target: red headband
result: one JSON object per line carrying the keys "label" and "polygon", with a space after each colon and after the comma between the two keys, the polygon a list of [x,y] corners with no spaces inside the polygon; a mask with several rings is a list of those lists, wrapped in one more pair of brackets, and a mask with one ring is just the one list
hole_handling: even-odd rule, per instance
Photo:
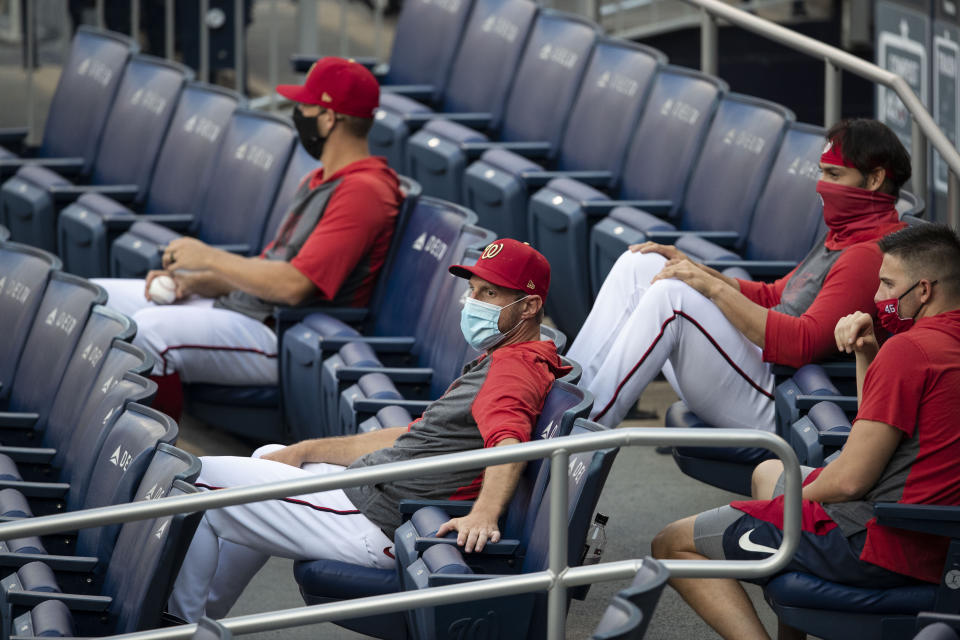
{"label": "red headband", "polygon": [[858,168],[843,155],[839,143],[835,141],[828,141],[820,160],[822,163],[831,165],[848,167],[853,168]]}

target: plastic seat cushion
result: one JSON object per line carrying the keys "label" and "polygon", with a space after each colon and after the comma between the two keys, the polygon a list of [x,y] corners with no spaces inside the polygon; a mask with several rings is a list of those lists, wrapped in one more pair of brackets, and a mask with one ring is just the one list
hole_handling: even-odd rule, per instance
{"label": "plastic seat cushion", "polygon": [[50,169],[37,165],[31,165],[29,164],[22,167],[17,171],[16,176],[37,186],[43,188],[59,185],[69,185],[71,182]]}
{"label": "plastic seat cushion", "polygon": [[103,217],[113,217],[134,215],[133,211],[113,199],[98,193],[85,193],[76,200],[76,204],[88,209],[98,214]]}
{"label": "plastic seat cushion", "polygon": [[360,336],[358,331],[338,319],[323,313],[316,313],[306,316],[301,323],[321,336],[332,337],[355,336]]}
{"label": "plastic seat cushion", "polygon": [[[762,448],[732,447],[676,447],[678,454],[708,460],[712,460],[750,464],[764,460],[773,456],[771,452]],[[669,408],[665,416],[665,426],[669,428],[717,428],[701,420],[681,402],[677,402]]]}
{"label": "plastic seat cushion", "polygon": [[40,561],[36,561],[25,564],[17,570],[17,575],[24,590],[32,591],[55,592],[61,592],[54,573],[46,563]]}
{"label": "plastic seat cushion", "polygon": [[403,95],[386,91],[381,91],[379,109],[390,111],[400,115],[426,113],[433,113],[432,109],[418,101]]}
{"label": "plastic seat cushion", "polygon": [[481,161],[512,175],[519,175],[526,171],[541,171],[544,167],[520,155],[505,149],[499,148],[493,148],[484,152],[481,157]]}
{"label": "plastic seat cushion", "polygon": [[552,179],[547,183],[545,188],[558,193],[577,202],[584,202],[598,200],[609,200],[608,196],[602,192],[579,181],[573,179],[560,177]]}
{"label": "plastic seat cushion", "polygon": [[9,481],[11,480],[16,481],[22,480],[17,464],[8,456],[4,454],[0,454],[0,480]]}
{"label": "plastic seat cushion", "polygon": [[694,258],[702,261],[715,260],[737,260],[741,258],[735,253],[699,236],[687,234],[681,237],[675,242],[675,246]]}
{"label": "plastic seat cushion", "polygon": [[159,245],[165,245],[175,239],[180,238],[181,234],[157,223],[146,221],[138,221],[130,227],[129,232],[141,238],[155,243]]}
{"label": "plastic seat cushion", "polygon": [[382,366],[380,361],[376,354],[369,344],[364,342],[351,342],[344,345],[338,352],[345,366],[369,367],[378,366]]}
{"label": "plastic seat cushion", "polygon": [[48,600],[39,604],[31,610],[31,619],[35,636],[40,637],[74,637],[74,631],[72,614],[65,603],[55,600]]}
{"label": "plastic seat cushion", "polygon": [[32,517],[33,513],[25,496],[18,490],[11,488],[0,490],[0,515],[7,517]]}
{"label": "plastic seat cushion", "polygon": [[296,581],[301,585],[301,592],[306,596],[342,599],[348,599],[388,593],[396,593],[402,589],[396,569],[379,569],[332,560],[320,559],[321,560],[299,561],[294,564],[294,573]]}
{"label": "plastic seat cushion", "polygon": [[912,614],[934,608],[937,588],[934,584],[921,584],[888,589],[859,588],[827,581],[807,573],[791,572],[775,577],[765,586],[766,599],[783,606],[836,611],[848,611],[860,614]]}
{"label": "plastic seat cushion", "polygon": [[438,120],[432,120],[425,125],[422,131],[445,139],[454,143],[480,142],[484,142],[488,141],[487,136],[461,124],[448,120]]}
{"label": "plastic seat cushion", "polygon": [[645,232],[656,231],[674,231],[676,227],[672,224],[647,212],[637,208],[628,206],[618,206],[611,210],[608,217],[613,220],[624,223],[634,229]]}

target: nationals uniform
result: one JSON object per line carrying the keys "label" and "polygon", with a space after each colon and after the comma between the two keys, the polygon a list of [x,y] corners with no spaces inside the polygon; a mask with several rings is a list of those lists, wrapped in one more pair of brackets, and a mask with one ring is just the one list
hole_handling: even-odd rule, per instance
{"label": "nationals uniform", "polygon": [[[670,279],[650,283],[667,261],[662,255],[625,252],[616,262],[598,294],[593,308],[567,354],[584,367],[580,385],[595,394],[592,419],[611,427],[620,423],[646,386],[661,371],[687,406],[700,418],[717,427],[775,429],[772,363],[799,366],[829,355],[835,350],[833,331],[838,319],[856,310],[877,314],[872,298],[882,257],[875,240],[906,225],[899,222],[892,195],[873,194],[874,208],[829,214],[825,203],[828,234],[789,275],[771,284],[738,280],[742,295],[767,309],[764,349],[754,344],[732,324],[713,302],[682,281]],[[817,189],[825,194],[832,186],[820,184]]]}
{"label": "nationals uniform", "polygon": [[[392,537],[401,520],[398,502],[403,499],[475,499],[482,485],[482,471],[469,470],[316,493],[289,499],[265,501],[207,511],[190,546],[170,600],[170,611],[186,620],[195,621],[204,614],[215,618],[225,616],[251,578],[271,555],[297,559],[323,558],[382,568],[394,566]],[[467,364],[462,375],[391,446],[368,454],[351,463],[350,469],[491,447],[508,438],[529,442],[533,427],[555,378],[566,374],[571,369],[562,365],[552,341],[533,341],[504,346]],[[281,447],[269,445],[256,451],[253,458],[205,457],[197,486],[213,489],[301,478],[340,471],[343,467],[315,462],[298,467],[258,458]]]}
{"label": "nationals uniform", "polygon": [[[362,307],[368,302],[378,274],[386,258],[401,198],[397,176],[382,157],[369,157],[350,164],[327,178],[322,168],[314,171],[300,184],[289,212],[280,225],[274,239],[261,255],[262,259],[287,261],[316,285],[316,297],[303,303]],[[237,290],[216,300],[194,296],[174,305],[160,306],[144,299],[144,279],[100,279],[95,281],[108,291],[109,305],[132,317],[139,327],[134,343],[156,358],[153,376],[178,374],[183,383],[214,383],[230,385],[269,385],[277,383],[277,337],[266,322],[271,316],[274,305]]]}

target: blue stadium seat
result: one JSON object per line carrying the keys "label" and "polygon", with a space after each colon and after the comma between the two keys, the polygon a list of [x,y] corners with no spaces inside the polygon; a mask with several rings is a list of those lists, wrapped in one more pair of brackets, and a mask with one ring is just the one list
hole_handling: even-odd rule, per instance
{"label": "blue stadium seat", "polygon": [[[291,421],[284,415],[288,413],[283,401],[284,370],[281,364],[279,385],[265,386],[230,386],[210,384],[194,384],[186,387],[188,411],[209,425],[264,441],[285,441],[291,438],[290,429]],[[419,185],[401,176],[400,186],[405,198],[399,209],[394,236],[372,297],[375,302],[382,293],[386,274],[392,271],[399,237],[419,196]],[[274,328],[281,346],[286,332],[297,320],[316,312],[348,315],[362,313],[362,309],[325,307],[320,305],[297,307],[275,307],[274,312]],[[291,179],[295,172],[303,169],[304,157],[309,158],[305,152],[297,151],[290,165],[299,164],[288,169],[283,189],[290,189],[290,194],[282,193],[277,200],[285,200],[285,209],[298,182]],[[269,224],[278,225],[282,217],[279,206],[275,206]],[[273,237],[265,234],[264,245]]]}
{"label": "blue stadium seat", "polygon": [[298,141],[288,164],[276,198],[267,219],[259,244],[259,249],[264,249],[274,238],[281,222],[289,211],[297,190],[301,184],[312,171],[320,166],[318,161],[308,154],[303,146]]}
{"label": "blue stadium seat", "polygon": [[176,63],[142,55],[132,56],[126,67],[102,135],[89,180],[90,186],[77,185],[49,168],[28,165],[22,168],[0,188],[0,207],[13,236],[17,240],[52,251],[56,251],[57,237],[57,211],[86,192],[93,191],[135,201],[143,199],[153,173],[159,151],[184,84],[192,75],[192,71]]}
{"label": "blue stadium seat", "polygon": [[604,38],[597,43],[582,81],[554,162],[539,164],[516,153],[500,148],[486,150],[479,159],[468,166],[464,174],[464,204],[477,212],[481,224],[493,230],[497,236],[528,240],[527,206],[530,189],[542,186],[550,179],[562,175],[602,186],[610,186],[618,180],[624,154],[654,77],[666,58],[662,53],[649,47],[620,39]]}
{"label": "blue stadium seat", "polygon": [[[619,184],[611,193],[615,200],[611,200],[605,193],[580,182],[566,178],[553,179],[530,198],[528,214],[531,241],[550,261],[554,280],[565,283],[563,303],[547,300],[547,313],[566,334],[575,335],[592,302],[588,253],[589,228],[602,216],[607,214],[617,201],[636,205],[660,213],[669,213],[676,209],[720,98],[726,92],[726,85],[716,78],[678,67],[666,66],[656,76],[648,100],[628,149]],[[669,229],[670,223],[662,223],[662,228]]]}
{"label": "blue stadium seat", "polygon": [[816,467],[825,465],[825,458],[844,443],[851,428],[850,418],[836,403],[824,401],[812,406],[807,414],[792,424],[789,433],[785,436],[796,453],[800,464]]}
{"label": "blue stadium seat", "polygon": [[855,587],[829,582],[812,575],[795,572],[784,573],[772,579],[764,588],[764,596],[782,623],[826,640],[840,640],[852,637],[874,638],[885,640],[913,638],[918,624],[917,616],[921,611],[937,614],[955,614],[960,608],[950,572],[960,563],[960,507],[885,503],[874,504],[874,512],[878,524],[949,538],[950,546],[943,573],[947,577],[938,584],[925,583],[888,589]]}
{"label": "blue stadium seat", "polygon": [[[396,592],[401,588],[398,571],[391,569],[373,569],[331,560],[295,562],[294,573],[306,605],[319,604],[345,599]],[[548,395],[533,434],[534,440],[567,435],[572,430],[575,419],[586,416],[592,404],[592,398],[589,393],[565,382],[556,381]],[[538,483],[543,461],[528,461],[503,520],[504,537],[519,537],[531,504],[540,503],[546,484]],[[440,507],[432,506],[424,509],[420,503],[411,500],[401,506],[409,516],[412,512],[415,518],[401,526],[395,537],[395,550],[398,556],[405,550],[404,558],[414,559],[416,540],[424,536],[434,536],[439,525],[452,515],[437,515]],[[379,638],[402,639],[408,636],[403,612],[337,622],[343,626]],[[393,407],[393,417],[386,409],[381,412],[386,427],[406,425],[403,408]],[[452,501],[443,503],[443,508],[456,510],[455,514],[470,508],[470,503]]]}
{"label": "blue stadium seat", "polygon": [[917,617],[917,627],[920,631],[914,636],[914,640],[960,640],[960,615],[954,614],[937,613],[922,612]]}
{"label": "blue stadium seat", "polygon": [[643,638],[663,589],[666,585],[669,574],[662,564],[648,556],[643,559],[643,564],[629,587],[618,592],[607,609],[591,636],[592,640],[639,640]]}
{"label": "blue stadium seat", "polygon": [[6,411],[36,413],[36,423],[44,424],[51,408],[53,399],[88,318],[94,306],[106,303],[106,293],[102,288],[82,278],[56,271],[51,273],[44,294],[23,349],[20,360],[11,383],[10,393],[3,407]]}
{"label": "blue stadium seat", "polygon": [[[8,446],[26,443],[37,444],[50,424],[56,424],[62,429],[66,423],[70,425],[92,390],[92,385],[114,341],[130,342],[136,331],[134,323],[126,316],[104,306],[94,306],[76,345],[66,364],[61,381],[52,396],[44,399],[49,405],[35,413],[31,410],[24,412],[6,412],[0,420],[0,439]],[[0,469],[4,468],[3,457],[0,455]],[[18,387],[15,380],[14,393]]]}
{"label": "blue stadium seat", "polygon": [[0,343],[0,402],[9,395],[11,383],[29,332],[41,301],[51,271],[60,269],[60,260],[44,251],[16,243],[0,242],[0,334],[5,337]]}
{"label": "blue stadium seat", "polygon": [[[34,636],[38,621],[47,621],[46,612],[38,612],[37,607],[53,595],[70,609],[55,615],[57,634],[66,637],[89,637],[127,633],[159,626],[162,611],[201,513],[167,516],[127,523],[121,527],[113,553],[105,570],[99,574],[77,567],[72,577],[62,570],[56,576],[41,563],[26,565],[4,583],[9,585],[4,590],[5,624],[11,624],[17,635]],[[199,464],[195,457],[175,449],[159,446],[155,458],[157,466],[151,465],[134,497],[134,501],[198,492],[191,483],[199,472]],[[73,593],[65,590],[71,588],[84,589]]]}
{"label": "blue stadium seat", "polygon": [[406,353],[414,345],[422,310],[433,309],[438,287],[433,284],[451,278],[446,269],[464,254],[455,250],[461,242],[481,248],[494,238],[488,231],[472,226],[477,216],[467,209],[434,198],[422,197],[417,200],[402,231],[398,229],[393,264],[378,284],[368,312],[347,319],[361,326],[357,328],[324,312],[312,314],[283,335],[280,356],[280,375],[285,406],[285,415],[294,440],[315,435],[317,416],[328,417],[320,393],[321,368],[324,360],[349,342],[360,339],[361,335],[371,336],[363,340],[376,350]]}
{"label": "blue stadium seat", "polygon": [[[537,592],[420,609],[410,612],[408,619],[416,637],[425,640],[448,636],[466,625],[499,626],[494,635],[500,638],[544,638],[546,631],[546,593]],[[571,454],[567,471],[569,482],[567,526],[569,536],[566,558],[570,566],[580,565],[591,517],[610,468],[617,453],[617,448]],[[403,580],[408,589],[419,589],[443,585],[474,582],[480,577],[493,577],[498,574],[477,574],[472,568],[474,557],[462,554],[455,544],[436,544],[426,549],[417,560],[403,568]],[[544,571],[548,565],[549,518],[550,514],[549,484],[543,497],[531,515],[518,546],[526,551],[511,574]],[[599,425],[580,419],[575,422],[572,435],[607,430]]]}
{"label": "blue stadium seat", "polygon": [[259,112],[237,108],[224,134],[219,153],[208,176],[205,195],[193,208],[194,216],[185,216],[176,230],[151,221],[148,216],[134,223],[129,230],[114,241],[111,252],[111,275],[118,277],[142,277],[148,270],[159,267],[163,247],[183,231],[207,243],[238,253],[249,255],[259,252],[263,232],[273,203],[277,195],[296,140],[296,134],[285,119]]}
{"label": "blue stadium seat", "polygon": [[27,129],[12,131],[0,130],[0,144],[15,153],[0,153],[0,178],[5,179],[26,163],[38,164],[84,175],[90,173],[109,110],[116,94],[124,68],[132,54],[138,50],[138,45],[126,35],[80,26],[73,39],[68,59],[64,65],[46,120],[42,144],[36,148],[21,148],[27,134]]}
{"label": "blue stadium seat", "polygon": [[777,384],[774,394],[777,434],[787,439],[791,427],[812,404],[827,399],[833,399],[842,395],[837,385],[840,381],[830,376],[820,364],[807,364],[791,373],[789,377]]}
{"label": "blue stadium seat", "polygon": [[502,119],[498,127],[488,129],[489,136],[462,124],[445,119],[435,119],[409,138],[406,149],[406,173],[421,184],[425,193],[457,202],[463,199],[463,173],[468,161],[478,158],[483,151],[496,146],[539,158],[554,159],[574,100],[599,32],[595,24],[580,17],[551,10],[540,10],[507,97]]}
{"label": "blue stadium seat", "polygon": [[109,275],[109,248],[116,237],[136,221],[135,210],[150,215],[182,214],[192,211],[205,194],[224,132],[237,105],[244,100],[234,92],[208,84],[193,82],[184,87],[162,146],[143,203],[123,203],[96,192],[86,193],[59,213],[57,227],[57,246],[67,271],[86,277],[101,277]]}
{"label": "blue stadium seat", "polygon": [[[470,17],[450,66],[449,79],[442,96],[435,99],[437,113],[427,105],[401,93],[382,92],[379,107],[369,137],[370,150],[375,154],[385,156],[392,167],[406,173],[405,158],[406,141],[410,133],[441,113],[443,117],[480,126],[496,126],[501,116],[505,97],[538,8],[527,0],[474,0]],[[423,49],[422,43],[416,49]]]}

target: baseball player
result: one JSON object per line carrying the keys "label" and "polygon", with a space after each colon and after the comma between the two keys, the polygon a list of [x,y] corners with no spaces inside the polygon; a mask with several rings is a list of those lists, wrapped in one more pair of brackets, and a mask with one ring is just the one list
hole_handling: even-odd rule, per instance
{"label": "baseball player", "polygon": [[[308,440],[286,447],[271,444],[256,451],[252,458],[205,457],[198,485],[210,489],[263,483],[368,466],[528,441],[554,379],[567,373],[552,342],[539,340],[539,325],[551,275],[546,258],[525,244],[505,238],[488,246],[475,266],[452,266],[450,272],[469,281],[469,291],[461,315],[461,328],[468,343],[485,353],[466,366],[464,374],[410,426],[342,437]],[[190,546],[170,600],[170,612],[191,622],[205,614],[215,618],[225,616],[245,586],[270,555],[299,559],[327,558],[373,567],[393,567],[392,537],[401,520],[398,501],[408,498],[477,500],[468,515],[448,521],[437,534],[458,531],[458,542],[468,552],[482,549],[487,541],[499,541],[498,519],[512,495],[524,464],[519,463],[413,479],[354,487],[207,511]]]}
{"label": "baseball player", "polygon": [[[954,425],[960,405],[960,241],[948,226],[931,224],[910,227],[880,240],[883,257],[874,299],[880,322],[896,333],[879,348],[871,316],[858,311],[841,319],[834,329],[834,348],[856,355],[859,410],[842,453],[825,468],[803,468],[802,530],[799,546],[785,571],[799,571],[839,583],[868,588],[884,588],[941,582],[950,539],[877,524],[872,507],[877,502],[960,506],[960,474],[955,463],[960,453],[960,434]],[[767,461],[758,466],[753,478],[754,500],[737,502],[675,522],[659,533],[652,545],[657,558],[763,560],[775,552],[782,539],[782,462]],[[694,610],[725,638],[750,639],[768,637],[738,581],[689,579],[670,582]],[[781,625],[779,638],[806,637]],[[765,583],[771,576],[751,581]]]}
{"label": "baseball player", "polygon": [[[273,306],[313,303],[360,307],[367,303],[388,251],[401,198],[397,177],[382,158],[370,156],[366,139],[379,98],[379,87],[372,73],[357,63],[327,56],[313,66],[303,85],[279,85],[277,91],[297,103],[294,120],[302,145],[323,164],[304,179],[273,240],[259,257],[247,258],[214,248],[187,236],[169,243],[163,254],[163,271],[150,272],[145,280],[107,278],[97,281],[108,290],[110,305],[133,317],[139,327],[135,343],[157,359],[153,375],[159,386],[156,405],[177,419],[182,407],[182,383],[208,382],[229,385],[269,385],[277,383],[277,338],[270,325]],[[161,307],[149,298],[163,295],[162,284],[169,286],[176,304]]]}
{"label": "baseball player", "polygon": [[568,355],[583,365],[582,385],[596,395],[592,418],[610,427],[619,424],[645,387],[661,371],[687,406],[704,421],[719,427],[775,429],[772,363],[799,366],[830,355],[836,320],[856,310],[873,313],[872,295],[881,258],[875,240],[903,226],[894,207],[900,187],[911,175],[908,153],[891,130],[875,120],[853,120],[838,123],[827,134],[828,145],[820,160],[822,176],[817,186],[828,231],[824,241],[816,246],[789,275],[771,284],[734,279],[690,260],[678,249],[649,242],[630,247],[615,263]]}

